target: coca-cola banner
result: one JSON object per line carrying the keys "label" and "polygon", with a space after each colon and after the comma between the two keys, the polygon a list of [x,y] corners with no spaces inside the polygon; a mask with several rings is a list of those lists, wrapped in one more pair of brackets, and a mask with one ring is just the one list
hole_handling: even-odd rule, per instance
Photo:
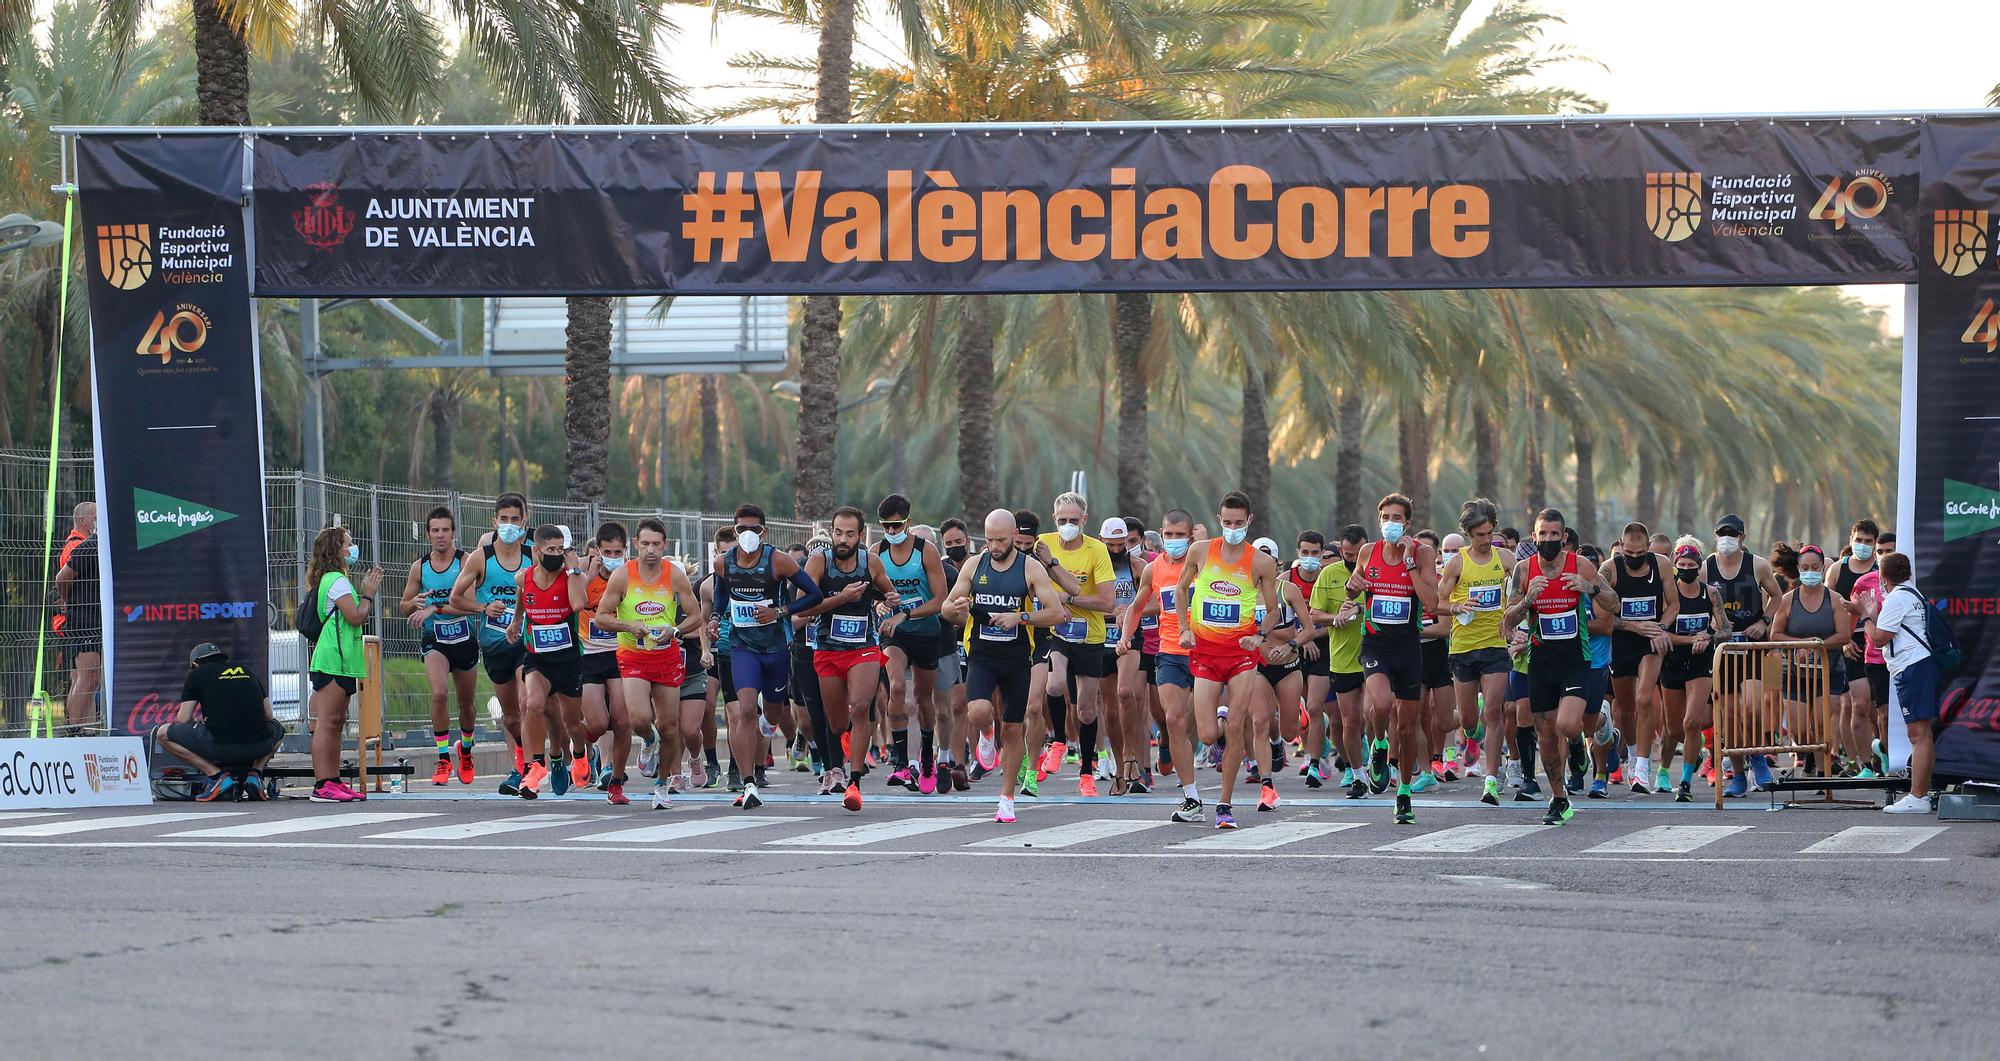
{"label": "coca-cola banner", "polygon": [[256,293],[323,296],[650,293],[1205,290],[1902,282],[1912,274],[1919,123],[1911,118],[1856,121],[1554,121],[1520,124],[996,127],[562,132],[512,130],[343,135],[264,133],[255,138]]}
{"label": "coca-cola banner", "polygon": [[244,144],[238,136],[80,137],[77,160],[90,300],[97,499],[99,505],[100,617],[110,718],[118,733],[139,733],[171,717],[186,677],[190,650],[211,641],[267,679],[268,615],[260,390],[244,226]]}

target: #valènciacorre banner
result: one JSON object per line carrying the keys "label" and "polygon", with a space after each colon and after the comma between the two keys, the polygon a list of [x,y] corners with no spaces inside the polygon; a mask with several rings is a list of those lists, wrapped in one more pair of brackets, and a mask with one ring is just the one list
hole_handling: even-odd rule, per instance
{"label": "#val\u00e8nciacorre banner", "polygon": [[135,733],[172,718],[194,645],[212,641],[260,675],[267,673],[268,633],[260,386],[244,222],[244,142],[238,137],[80,137],[77,158],[92,323],[92,371],[107,702],[115,732]]}
{"label": "#val\u00e8nciacorre banner", "polygon": [[[1916,522],[1908,538],[1922,587],[1948,603],[1969,650],[1966,670],[1952,683],[1940,770],[2000,779],[2000,640],[1984,633],[2000,605],[2000,433],[1981,404],[2000,365],[2000,257],[1992,253],[1992,213],[2000,207],[2000,120],[1873,116],[1853,119],[1568,120],[1159,126],[414,131],[257,131],[250,133],[252,251],[242,242],[237,134],[84,134],[80,163],[87,226],[141,226],[149,262],[162,224],[175,233],[174,252],[220,263],[147,273],[92,271],[110,556],[107,627],[121,626],[121,663],[164,668],[169,634],[118,622],[130,604],[200,604],[170,637],[243,635],[262,621],[217,628],[206,611],[264,599],[254,361],[247,296],[370,296],[1270,290],[1921,283],[1923,292],[1915,437]],[[172,539],[132,522],[139,498],[176,527]],[[159,375],[200,355],[207,376]],[[163,687],[119,674],[117,696]],[[202,334],[200,354],[174,345]],[[134,349],[156,375],[132,371]]]}

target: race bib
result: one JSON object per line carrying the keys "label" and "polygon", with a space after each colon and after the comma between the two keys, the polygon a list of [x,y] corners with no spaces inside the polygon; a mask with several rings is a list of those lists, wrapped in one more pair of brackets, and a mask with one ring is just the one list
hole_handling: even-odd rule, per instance
{"label": "race bib", "polygon": [[731,609],[731,622],[733,627],[755,627],[769,624],[758,619],[755,612],[760,608],[771,606],[767,599],[751,600],[742,600],[732,599],[730,603]]}
{"label": "race bib", "polygon": [[1467,603],[1473,611],[1482,612],[1499,611],[1502,607],[1502,586],[1494,585],[1468,587]]}
{"label": "race bib", "polygon": [[1692,636],[1700,633],[1708,628],[1710,619],[1709,615],[1705,613],[1685,614],[1677,616],[1675,623],[1675,632],[1684,636]]}
{"label": "race bib", "polygon": [[1115,646],[1120,640],[1121,630],[1118,626],[1106,624],[1105,633],[1105,644]]}
{"label": "race bib", "polygon": [[1369,618],[1372,623],[1379,625],[1384,624],[1395,625],[1408,624],[1411,619],[1411,598],[1404,596],[1386,596],[1378,594],[1370,596],[1369,607]]}
{"label": "race bib", "polygon": [[1057,625],[1054,629],[1056,636],[1065,641],[1075,643],[1082,643],[1087,639],[1088,625],[1087,620],[1070,618]]}
{"label": "race bib", "polygon": [[1019,636],[1019,628],[1008,629],[992,625],[981,624],[977,628],[978,635],[982,640],[998,642],[1012,641]]}
{"label": "race bib", "polygon": [[1253,608],[1253,620],[1261,627],[1267,612],[1266,607],[1260,603]]}
{"label": "race bib", "polygon": [[1159,591],[1160,607],[1162,613],[1171,613],[1177,611],[1177,587],[1164,587]]}
{"label": "race bib", "polygon": [[439,644],[458,644],[467,641],[471,635],[471,627],[468,617],[459,616],[446,619],[438,619],[434,624],[432,630],[433,640]]}
{"label": "race bib", "polygon": [[549,653],[571,648],[574,644],[573,629],[568,623],[550,625],[534,625],[529,628],[532,648],[537,653]]}
{"label": "race bib", "polygon": [[1146,616],[1141,618],[1139,625],[1139,629],[1143,632],[1152,632],[1157,630],[1159,625],[1159,620],[1157,616]]}
{"label": "race bib", "polygon": [[1621,619],[1628,621],[1652,621],[1658,617],[1658,598],[1649,596],[1640,598],[1621,598]]}
{"label": "race bib", "polygon": [[1578,616],[1575,611],[1538,615],[1540,637],[1545,641],[1575,639],[1578,635]]}
{"label": "race bib", "polygon": [[1202,624],[1212,627],[1231,628],[1241,625],[1242,609],[1240,603],[1229,601],[1217,601],[1211,600],[1202,602],[1200,617]]}
{"label": "race bib", "polygon": [[486,626],[497,631],[503,631],[512,625],[514,609],[509,607],[497,617],[489,615],[485,618]]}
{"label": "race bib", "polygon": [[867,617],[835,614],[831,616],[830,639],[837,642],[857,643],[865,641],[868,635],[868,622]]}

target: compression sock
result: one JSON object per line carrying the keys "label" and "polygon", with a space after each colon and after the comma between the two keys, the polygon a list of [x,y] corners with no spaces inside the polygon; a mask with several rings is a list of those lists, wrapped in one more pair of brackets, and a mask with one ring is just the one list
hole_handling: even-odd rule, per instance
{"label": "compression sock", "polygon": [[1050,731],[1052,741],[1067,741],[1067,730],[1066,699],[1060,694],[1050,694],[1045,697]]}
{"label": "compression sock", "polygon": [[1269,741],[1270,751],[1269,765],[1272,771],[1276,772],[1284,757],[1285,743],[1282,739],[1274,738]]}
{"label": "compression sock", "polygon": [[1538,738],[1535,729],[1531,726],[1517,727],[1515,740],[1516,748],[1519,753],[1522,773],[1525,780],[1533,780],[1538,766]]}
{"label": "compression sock", "polygon": [[892,756],[891,765],[896,769],[900,769],[908,763],[908,736],[906,728],[892,730]]}
{"label": "compression sock", "polygon": [[935,734],[933,730],[920,728],[920,762],[924,772],[928,773],[933,770],[936,761]]}
{"label": "compression sock", "polygon": [[1099,730],[1099,723],[1096,721],[1078,721],[1080,776],[1088,776],[1094,772],[1096,766]]}
{"label": "compression sock", "polygon": [[450,754],[450,732],[447,728],[443,730],[434,730],[434,739],[438,758],[448,758]]}
{"label": "compression sock", "polygon": [[527,760],[525,750],[523,747],[517,744],[514,748],[514,764],[516,773],[524,773],[527,765]]}
{"label": "compression sock", "polygon": [[459,743],[461,750],[469,752],[474,747],[475,737],[474,731],[469,729],[461,729],[460,734]]}

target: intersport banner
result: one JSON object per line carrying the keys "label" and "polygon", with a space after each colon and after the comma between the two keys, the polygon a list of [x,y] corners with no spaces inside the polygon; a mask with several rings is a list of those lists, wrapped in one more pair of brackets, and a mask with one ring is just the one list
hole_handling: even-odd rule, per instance
{"label": "intersport banner", "polygon": [[1994,217],[2000,210],[2000,119],[1932,118],[1924,132],[1918,356],[1915,402],[1914,535],[1911,549],[1915,583],[1944,608],[1965,651],[1965,668],[1948,685],[1936,747],[1938,776],[2000,780],[2000,257],[1994,249]]}
{"label": "intersport banner", "polygon": [[91,309],[93,394],[106,684],[115,731],[135,734],[171,717],[186,675],[190,650],[211,641],[259,674],[268,675],[266,556],[260,391],[243,208],[244,144],[240,136],[146,136],[79,137],[77,161]]}
{"label": "intersport banner", "polygon": [[264,296],[1163,290],[1244,290],[1906,282],[1914,269],[1919,121],[1902,119],[1641,122],[1585,119],[1530,124],[976,127],[913,129],[498,131],[489,133],[259,134],[255,140],[256,293]]}

